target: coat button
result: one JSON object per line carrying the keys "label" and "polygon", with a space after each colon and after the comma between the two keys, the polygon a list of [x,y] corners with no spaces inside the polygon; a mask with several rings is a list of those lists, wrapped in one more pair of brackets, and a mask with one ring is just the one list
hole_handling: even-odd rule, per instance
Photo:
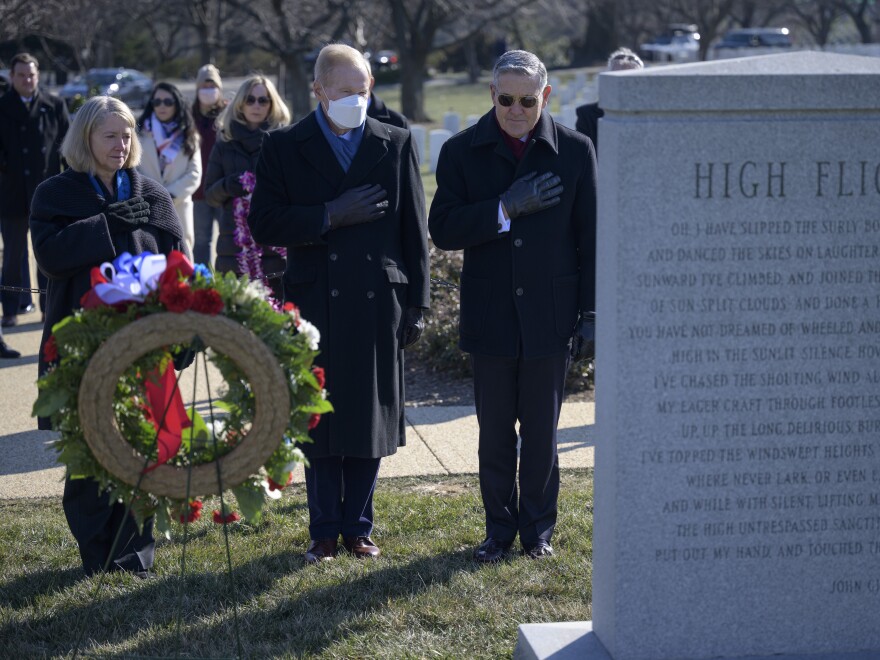
{"label": "coat button", "polygon": [[25,176],[29,176],[30,172],[28,169],[25,169],[23,172],[23,173]]}
{"label": "coat button", "polygon": [[518,238],[514,240],[514,243],[515,247],[521,247],[523,242],[522,239]]}
{"label": "coat button", "polygon": [[337,261],[338,257],[339,256],[335,253],[331,253],[329,257],[331,261]]}
{"label": "coat button", "polygon": [[375,293],[372,291],[368,291],[367,293],[367,297],[368,299],[372,299],[375,297]]}
{"label": "coat button", "polygon": [[525,293],[524,292],[523,288],[519,287],[521,288],[517,288],[515,292],[517,296],[521,296]]}
{"label": "coat button", "polygon": [[371,254],[368,253],[366,256],[366,258],[368,261],[372,261],[372,257]]}
{"label": "coat button", "polygon": [[22,151],[23,154],[27,154],[28,153],[28,149],[27,148],[23,148]]}
{"label": "coat button", "polygon": [[339,296],[339,292],[338,289],[333,289],[331,292],[331,296],[334,297],[334,298]]}

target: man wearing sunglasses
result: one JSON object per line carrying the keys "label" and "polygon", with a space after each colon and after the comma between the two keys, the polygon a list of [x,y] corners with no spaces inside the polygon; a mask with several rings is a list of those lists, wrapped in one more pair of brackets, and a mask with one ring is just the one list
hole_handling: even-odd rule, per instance
{"label": "man wearing sunglasses", "polygon": [[[524,554],[537,560],[554,554],[550,541],[556,524],[559,481],[556,431],[569,359],[581,357],[594,320],[595,282],[596,167],[593,146],[585,136],[556,124],[545,110],[551,93],[544,64],[532,53],[510,50],[497,61],[490,90],[493,108],[474,125],[447,141],[441,150],[436,175],[438,187],[429,214],[429,230],[435,245],[444,250],[465,250],[461,278],[460,347],[471,354],[479,432],[479,467],[481,492],[486,515],[486,538],[472,555],[478,563],[502,560],[518,534]],[[521,440],[517,493],[517,421]]]}
{"label": "man wearing sunglasses", "polygon": [[376,557],[380,551],[372,539],[373,499],[381,458],[395,453],[404,442],[404,348],[418,340],[422,326],[422,309],[429,307],[429,276],[424,197],[415,148],[409,131],[367,117],[367,103],[374,83],[362,54],[347,45],[335,44],[322,48],[316,61],[313,90],[320,106],[297,124],[271,133],[263,140],[249,220],[252,233],[257,242],[287,247],[288,263],[283,279],[284,294],[321,333],[320,354],[315,361],[325,369],[326,385],[335,413],[324,416],[310,434],[313,442],[301,446],[310,463],[305,472],[311,540],[304,557],[310,564],[334,559],[340,535],[345,549],[357,558]]}

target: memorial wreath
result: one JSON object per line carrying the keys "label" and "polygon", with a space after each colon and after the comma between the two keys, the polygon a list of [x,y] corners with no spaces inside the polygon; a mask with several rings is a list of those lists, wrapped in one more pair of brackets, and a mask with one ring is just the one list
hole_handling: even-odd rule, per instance
{"label": "memorial wreath", "polygon": [[[292,468],[304,458],[296,444],[309,441],[308,433],[332,407],[325,394],[323,369],[312,366],[321,336],[291,302],[278,309],[263,283],[227,274],[215,276],[202,265],[193,266],[181,252],[172,252],[168,257],[146,253],[133,257],[126,253],[90,272],[92,288],[81,298],[82,308],[55,325],[43,348],[43,358],[50,366],[38,382],[39,395],[33,409],[34,416],[49,417],[60,435],[54,445],[70,479],[92,478],[116,500],[128,503],[139,524],[154,515],[158,531],[168,532],[174,519],[187,523],[200,518],[202,497],[232,489],[241,515],[253,523],[259,522],[266,498],[276,498],[292,478]],[[226,389],[213,400],[208,379],[208,410],[201,415],[194,404],[184,407],[175,370],[204,352],[226,381]],[[237,521],[239,514],[226,505],[213,513],[215,522]],[[196,360],[193,373],[208,376],[204,360]]]}

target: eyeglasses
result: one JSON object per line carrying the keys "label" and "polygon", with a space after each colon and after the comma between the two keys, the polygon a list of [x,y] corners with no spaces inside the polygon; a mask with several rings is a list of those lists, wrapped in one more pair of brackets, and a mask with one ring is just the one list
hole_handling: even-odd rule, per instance
{"label": "eyeglasses", "polygon": [[538,96],[533,95],[529,95],[518,97],[508,94],[499,93],[496,97],[500,105],[504,107],[512,107],[518,100],[523,109],[529,109],[535,107],[538,102]]}
{"label": "eyeglasses", "polygon": [[270,104],[270,99],[264,96],[256,97],[252,95],[248,95],[245,99],[245,104],[249,106],[256,104],[263,106]]}
{"label": "eyeglasses", "polygon": [[167,107],[174,107],[175,103],[174,99],[170,98],[153,98],[152,103],[153,107],[157,108],[163,105]]}

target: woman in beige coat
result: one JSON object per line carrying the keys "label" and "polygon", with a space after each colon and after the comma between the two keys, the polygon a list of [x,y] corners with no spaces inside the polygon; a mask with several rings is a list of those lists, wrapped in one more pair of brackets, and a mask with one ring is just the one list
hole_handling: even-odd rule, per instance
{"label": "woman in beige coat", "polygon": [[164,186],[172,198],[175,210],[183,226],[185,239],[192,249],[194,243],[193,194],[199,187],[202,176],[202,162],[199,147],[199,137],[191,112],[179,90],[171,83],[159,82],[154,88],[149,102],[138,122],[140,139],[143,150],[141,162],[137,169],[144,175],[155,180]]}

